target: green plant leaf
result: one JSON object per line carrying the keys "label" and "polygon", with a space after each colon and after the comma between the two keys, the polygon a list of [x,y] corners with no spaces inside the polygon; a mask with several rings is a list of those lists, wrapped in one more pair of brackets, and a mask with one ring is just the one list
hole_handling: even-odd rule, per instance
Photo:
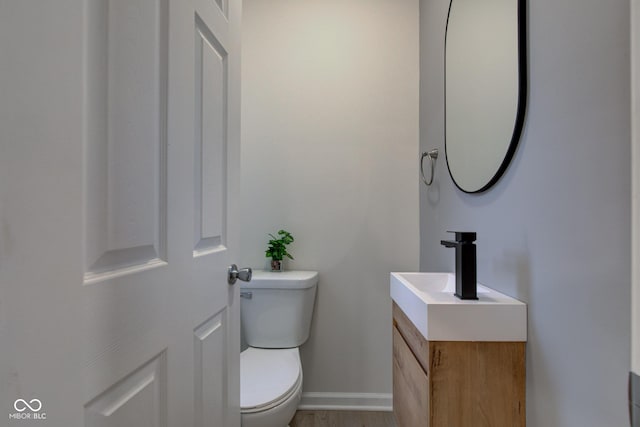
{"label": "green plant leaf", "polygon": [[268,248],[265,252],[266,257],[270,257],[274,260],[281,261],[284,256],[294,259],[288,252],[286,249],[286,245],[291,244],[294,240],[293,236],[288,231],[284,230],[280,230],[276,233],[282,237],[278,238],[269,232],[268,234],[272,239],[268,241]]}

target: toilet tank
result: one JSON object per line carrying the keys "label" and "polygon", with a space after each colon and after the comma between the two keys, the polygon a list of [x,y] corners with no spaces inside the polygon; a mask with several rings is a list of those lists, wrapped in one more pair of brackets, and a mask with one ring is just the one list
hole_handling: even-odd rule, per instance
{"label": "toilet tank", "polygon": [[241,282],[241,325],[246,343],[251,347],[266,348],[289,348],[298,347],[306,341],[309,336],[319,272],[311,271],[286,271],[282,272],[254,271],[251,282]]}

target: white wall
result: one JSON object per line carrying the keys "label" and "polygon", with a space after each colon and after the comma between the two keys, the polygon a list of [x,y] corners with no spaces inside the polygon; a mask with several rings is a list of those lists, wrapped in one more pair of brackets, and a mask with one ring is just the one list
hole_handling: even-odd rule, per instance
{"label": "white wall", "polygon": [[[421,268],[427,271],[454,270],[454,255],[438,243],[451,228],[477,231],[478,280],[528,303],[527,384],[527,427],[596,427],[629,425],[627,387],[630,362],[631,203],[629,89],[629,0],[528,0],[529,96],[523,134],[511,164],[497,185],[479,196],[464,194],[455,188],[443,162],[438,165],[433,188],[421,190]],[[443,152],[443,61],[444,29],[449,0],[421,0],[421,149],[438,148]]]}
{"label": "white wall", "polygon": [[295,260],[288,263],[288,268],[319,270],[320,280],[311,338],[302,348],[306,392],[337,393],[391,393],[391,302],[389,296],[389,271],[417,270],[419,249],[418,215],[418,0],[245,0],[243,27],[242,166],[242,219],[243,264],[264,269],[267,233],[283,228],[292,232],[296,240],[290,248]]}

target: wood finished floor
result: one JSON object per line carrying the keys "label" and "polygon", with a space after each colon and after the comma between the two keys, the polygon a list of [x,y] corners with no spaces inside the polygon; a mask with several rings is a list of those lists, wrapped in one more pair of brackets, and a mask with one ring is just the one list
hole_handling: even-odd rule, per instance
{"label": "wood finished floor", "polygon": [[290,423],[290,427],[397,427],[392,412],[353,411],[297,411],[295,417]]}

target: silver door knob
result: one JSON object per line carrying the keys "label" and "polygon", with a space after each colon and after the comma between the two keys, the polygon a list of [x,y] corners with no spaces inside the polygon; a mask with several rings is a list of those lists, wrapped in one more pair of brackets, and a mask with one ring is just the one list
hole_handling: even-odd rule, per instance
{"label": "silver door knob", "polygon": [[247,282],[251,281],[252,275],[252,268],[245,268],[238,270],[237,264],[233,264],[228,267],[228,281],[229,285],[235,284],[238,279]]}

